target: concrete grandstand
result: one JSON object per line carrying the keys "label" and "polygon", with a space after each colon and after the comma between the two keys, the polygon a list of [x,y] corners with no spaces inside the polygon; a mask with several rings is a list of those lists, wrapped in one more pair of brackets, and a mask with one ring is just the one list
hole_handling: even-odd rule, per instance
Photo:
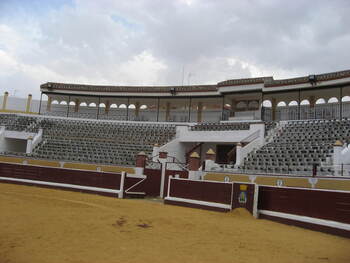
{"label": "concrete grandstand", "polygon": [[[0,158],[2,175],[1,180],[31,184],[38,184],[131,197],[158,196],[170,204],[180,204],[223,211],[227,211],[237,207],[245,207],[256,216],[260,214],[273,219],[280,218],[293,211],[273,210],[266,200],[271,195],[275,200],[279,195],[272,195],[270,187],[303,188],[312,192],[300,192],[313,198],[329,198],[320,189],[331,191],[343,191],[348,197],[350,188],[350,152],[346,144],[350,141],[350,70],[275,81],[272,77],[228,80],[213,85],[140,87],[132,86],[105,86],[57,83],[49,82],[41,85],[41,101],[32,101],[31,95],[25,100],[11,98],[6,91],[3,97],[0,118]],[[345,236],[349,235],[349,220],[337,214],[333,216],[321,216],[317,224],[326,227],[329,233],[327,219],[342,222],[336,228]],[[318,217],[317,210],[309,213],[300,208],[299,216]],[[92,175],[85,181],[82,171],[89,171]],[[65,175],[76,169],[74,180]],[[313,227],[314,221],[304,221],[305,226]],[[302,217],[288,217],[288,220],[301,221]],[[199,189],[212,189],[204,194]],[[347,199],[337,192],[337,198]],[[294,192],[288,192],[292,198]]]}

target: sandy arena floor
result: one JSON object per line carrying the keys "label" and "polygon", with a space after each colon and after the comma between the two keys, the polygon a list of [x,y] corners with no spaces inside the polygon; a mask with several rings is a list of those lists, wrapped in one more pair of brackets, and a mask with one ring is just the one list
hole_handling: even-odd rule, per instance
{"label": "sandy arena floor", "polygon": [[0,184],[0,263],[26,263],[33,262],[38,263],[47,262],[52,263],[75,262],[107,263],[112,262],[164,262],[168,263],[175,262],[250,262],[293,262],[297,263],[308,262],[350,262],[350,239],[320,233],[263,220],[256,220],[243,210],[236,210],[230,213],[222,213],[165,205],[144,200],[122,200],[95,195],[7,184]]}

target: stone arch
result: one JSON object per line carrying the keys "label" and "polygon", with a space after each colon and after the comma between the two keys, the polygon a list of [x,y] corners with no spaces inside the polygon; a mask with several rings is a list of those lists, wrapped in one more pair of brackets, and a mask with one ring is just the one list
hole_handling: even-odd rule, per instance
{"label": "stone arch", "polygon": [[326,103],[325,99],[321,98],[318,98],[320,99],[317,99],[315,103],[316,105],[321,104],[325,104]]}
{"label": "stone arch", "polygon": [[289,106],[298,106],[298,102],[294,100],[292,101],[290,101],[288,105]]}
{"label": "stone arch", "polygon": [[271,108],[272,106],[272,104],[270,100],[265,100],[262,102],[262,106],[264,107]]}
{"label": "stone arch", "polygon": [[332,97],[326,102],[329,103],[338,103],[339,102],[338,98],[334,97]]}
{"label": "stone arch", "polygon": [[110,105],[110,108],[118,108],[118,105],[114,103]]}
{"label": "stone arch", "polygon": [[349,102],[350,100],[350,96],[345,96],[343,97],[342,97],[341,101],[344,102]]}
{"label": "stone arch", "polygon": [[277,103],[277,107],[284,107],[288,105],[283,101],[281,101]]}
{"label": "stone arch", "polygon": [[300,105],[310,105],[310,104],[309,100],[305,99],[301,101]]}

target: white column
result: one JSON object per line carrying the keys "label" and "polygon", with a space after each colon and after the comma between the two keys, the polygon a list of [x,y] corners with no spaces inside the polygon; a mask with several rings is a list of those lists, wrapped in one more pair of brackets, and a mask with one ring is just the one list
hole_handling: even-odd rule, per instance
{"label": "white column", "polygon": [[160,193],[160,197],[163,198],[164,194],[165,175],[166,169],[167,156],[167,152],[160,152],[159,155],[159,159],[158,159],[162,166],[161,171],[161,176]]}
{"label": "white column", "polygon": [[124,194],[124,185],[126,173],[124,170],[121,174],[120,188],[120,192],[118,194],[118,198],[123,198]]}
{"label": "white column", "polygon": [[28,137],[27,142],[26,153],[28,154],[32,153],[33,143],[33,137],[29,136],[31,137]]}
{"label": "white column", "polygon": [[236,161],[235,166],[237,166],[241,165],[242,159],[241,161],[241,156],[242,144],[240,143],[238,143],[236,147]]}
{"label": "white column", "polygon": [[341,171],[342,167],[341,168],[342,160],[342,155],[343,145],[341,141],[337,140],[333,146],[333,150],[334,150],[333,154],[333,158],[334,174],[335,176],[339,176],[341,175]]}

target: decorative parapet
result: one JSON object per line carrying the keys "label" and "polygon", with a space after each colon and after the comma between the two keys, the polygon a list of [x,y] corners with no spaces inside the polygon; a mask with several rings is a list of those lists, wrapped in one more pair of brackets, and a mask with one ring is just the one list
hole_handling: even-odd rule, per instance
{"label": "decorative parapet", "polygon": [[40,86],[41,89],[45,89],[49,91],[52,90],[82,91],[95,92],[117,92],[140,93],[161,93],[184,92],[217,92],[217,85],[202,85],[180,86],[115,86],[93,85],[72,84],[64,83],[56,83],[48,82]]}

